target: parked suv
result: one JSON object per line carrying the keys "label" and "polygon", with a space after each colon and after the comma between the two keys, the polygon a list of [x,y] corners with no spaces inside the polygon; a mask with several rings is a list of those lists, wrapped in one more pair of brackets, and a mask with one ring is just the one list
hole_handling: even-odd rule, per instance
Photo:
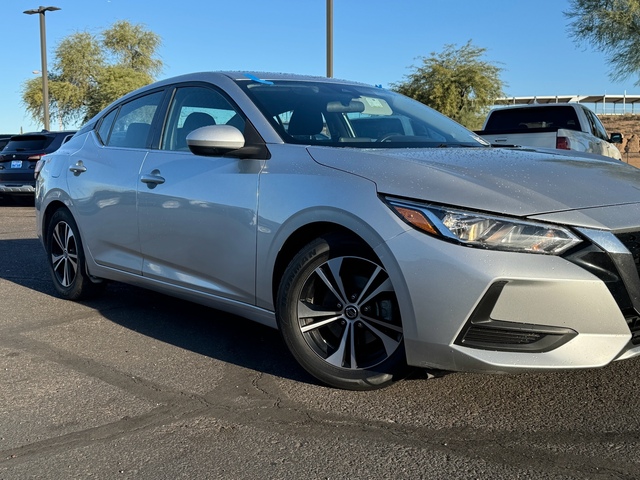
{"label": "parked suv", "polygon": [[36,163],[44,155],[55,151],[64,143],[72,137],[75,131],[61,131],[55,132],[43,131],[12,136],[0,154],[0,195],[31,197],[35,191],[35,180],[34,175]]}

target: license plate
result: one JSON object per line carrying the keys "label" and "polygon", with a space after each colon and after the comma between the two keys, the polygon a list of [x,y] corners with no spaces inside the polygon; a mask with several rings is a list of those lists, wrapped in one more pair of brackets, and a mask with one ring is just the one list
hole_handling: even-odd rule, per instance
{"label": "license plate", "polygon": [[23,161],[19,160],[14,160],[12,161],[11,162],[11,166],[10,168],[14,169],[18,169],[22,168]]}

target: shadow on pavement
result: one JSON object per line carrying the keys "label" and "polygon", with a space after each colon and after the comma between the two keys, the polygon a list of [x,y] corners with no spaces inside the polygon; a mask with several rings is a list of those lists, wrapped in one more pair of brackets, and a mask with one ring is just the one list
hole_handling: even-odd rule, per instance
{"label": "shadow on pavement", "polygon": [[[260,372],[301,382],[315,383],[314,379],[307,375],[290,354],[283,342],[278,331],[243,318],[193,303],[147,290],[114,282],[109,284],[104,294],[95,300],[84,302],[84,304],[96,309],[106,318],[126,328],[164,342],[193,352]],[[114,308],[114,304],[123,306],[123,308]]]}
{"label": "shadow on pavement", "polygon": [[0,207],[17,207],[21,206],[24,207],[33,207],[35,199],[33,195],[25,196],[0,196]]}
{"label": "shadow on pavement", "polygon": [[[81,303],[96,310],[106,319],[134,331],[178,347],[246,368],[301,382],[317,383],[297,363],[290,354],[277,331],[240,317],[140,288],[110,281],[103,294],[95,299]],[[46,295],[57,297],[46,264],[46,255],[38,240],[34,238],[0,240],[0,281],[7,281]],[[33,301],[26,295],[23,301],[28,302]]]}

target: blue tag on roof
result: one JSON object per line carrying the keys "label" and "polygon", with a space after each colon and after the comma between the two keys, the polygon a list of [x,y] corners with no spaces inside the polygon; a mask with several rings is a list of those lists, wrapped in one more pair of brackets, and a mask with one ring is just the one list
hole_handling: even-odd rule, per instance
{"label": "blue tag on roof", "polygon": [[266,80],[261,79],[252,74],[246,73],[245,76],[251,80],[256,82],[259,83],[267,85],[273,85],[273,82]]}

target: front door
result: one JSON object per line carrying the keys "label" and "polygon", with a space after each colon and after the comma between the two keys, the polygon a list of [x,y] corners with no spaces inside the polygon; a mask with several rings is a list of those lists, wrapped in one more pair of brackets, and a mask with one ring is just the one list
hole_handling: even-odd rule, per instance
{"label": "front door", "polygon": [[177,286],[248,303],[255,303],[255,278],[258,178],[265,161],[193,155],[186,146],[186,135],[197,127],[215,124],[232,124],[241,126],[244,121],[223,95],[211,87],[189,86],[176,89],[159,150],[150,151],[145,159],[138,184],[139,227],[144,276],[168,282]]}

